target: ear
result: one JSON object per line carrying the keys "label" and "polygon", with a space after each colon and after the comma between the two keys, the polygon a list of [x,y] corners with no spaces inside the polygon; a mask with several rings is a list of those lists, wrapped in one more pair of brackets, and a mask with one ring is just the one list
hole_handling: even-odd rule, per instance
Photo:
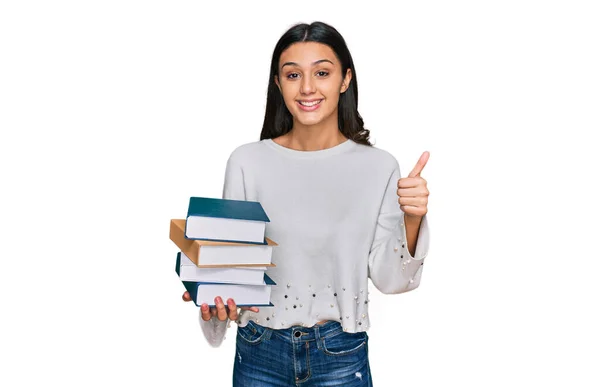
{"label": "ear", "polygon": [[346,72],[346,76],[345,76],[341,86],[340,93],[344,93],[348,88],[350,84],[350,82],[352,78],[352,72],[350,68],[348,68]]}
{"label": "ear", "polygon": [[274,75],[274,81],[278,88],[279,88],[279,89],[281,93],[281,84],[280,86],[278,75]]}

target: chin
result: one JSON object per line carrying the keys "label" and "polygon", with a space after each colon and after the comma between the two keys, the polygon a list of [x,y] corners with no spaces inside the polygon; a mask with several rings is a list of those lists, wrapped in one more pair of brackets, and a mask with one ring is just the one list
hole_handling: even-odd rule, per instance
{"label": "chin", "polygon": [[321,117],[320,117],[312,119],[308,119],[304,117],[297,117],[296,120],[301,124],[305,126],[311,126],[316,125],[324,121],[323,120]]}
{"label": "chin", "polygon": [[299,123],[305,126],[311,126],[321,124],[329,119],[334,112],[324,115],[322,111],[319,115],[315,114],[311,115],[301,111],[302,112],[296,112],[294,119]]}

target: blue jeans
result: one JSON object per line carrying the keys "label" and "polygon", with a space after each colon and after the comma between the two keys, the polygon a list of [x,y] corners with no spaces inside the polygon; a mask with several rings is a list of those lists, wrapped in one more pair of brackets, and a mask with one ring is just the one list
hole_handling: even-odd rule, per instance
{"label": "blue jeans", "polygon": [[373,386],[368,358],[368,336],[366,332],[348,333],[343,331],[340,323],[336,321],[329,321],[321,325],[306,327],[296,325],[286,329],[273,329],[262,326],[250,320],[245,327],[237,327],[235,363],[233,373],[233,387],[286,386]]}

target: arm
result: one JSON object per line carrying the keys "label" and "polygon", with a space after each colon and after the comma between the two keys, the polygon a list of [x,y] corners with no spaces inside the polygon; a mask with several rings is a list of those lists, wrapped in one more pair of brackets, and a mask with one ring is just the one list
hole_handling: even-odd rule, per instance
{"label": "arm", "polygon": [[[231,155],[227,162],[223,190],[223,199],[246,200],[243,176],[243,172],[240,166]],[[199,308],[199,320],[202,331],[209,345],[213,347],[218,347],[221,345],[230,322],[229,316],[225,320],[221,320],[216,316],[212,316],[210,320],[206,321],[202,318],[201,311]]]}
{"label": "arm", "polygon": [[423,217],[419,217],[409,216],[406,214],[404,214],[404,222],[406,230],[406,238],[409,254],[414,255],[415,253],[416,245],[418,238],[419,231],[422,220]]}
{"label": "arm", "polygon": [[406,216],[399,206],[397,192],[397,183],[400,178],[400,166],[396,165],[389,179],[382,202],[376,226],[374,238],[369,254],[369,276],[376,288],[385,294],[396,294],[413,290],[419,286],[422,272],[422,265],[429,249],[429,231],[427,214],[419,219]]}
{"label": "arm", "polygon": [[225,320],[219,320],[217,316],[212,316],[210,320],[206,321],[202,319],[201,315],[199,315],[199,319],[201,328],[205,338],[210,346],[216,348],[220,346],[224,340],[227,329],[229,326],[229,317]]}

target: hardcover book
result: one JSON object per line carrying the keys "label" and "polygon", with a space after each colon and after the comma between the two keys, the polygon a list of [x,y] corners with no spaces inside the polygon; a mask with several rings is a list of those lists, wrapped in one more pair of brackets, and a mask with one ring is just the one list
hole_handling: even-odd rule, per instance
{"label": "hardcover book", "polygon": [[270,220],[259,202],[226,199],[199,197],[190,197],[186,219],[185,237],[189,239],[196,239],[214,241],[240,242],[266,245],[265,235],[266,225]]}
{"label": "hardcover book", "polygon": [[258,267],[233,267],[211,268],[198,268],[184,253],[179,252],[177,256],[177,264],[179,267],[179,276],[183,281],[200,282],[232,283],[249,284],[259,285],[264,283],[264,273],[267,268],[266,266]]}
{"label": "hardcover book", "polygon": [[219,267],[273,267],[276,265],[272,263],[272,252],[277,243],[265,237],[266,245],[260,245],[248,243],[199,240],[186,239],[185,234],[186,220],[182,219],[171,219],[170,224],[170,238],[181,251],[197,266],[202,268]]}
{"label": "hardcover book", "polygon": [[[271,287],[277,284],[265,273],[263,273],[263,281],[260,285],[223,283],[199,281],[181,281],[197,307],[204,303],[214,307],[215,305],[214,298],[219,296],[226,302],[227,298],[232,298],[236,303],[237,306],[275,306],[270,302],[271,292]],[[176,263],[176,272],[180,277],[180,266]]]}

